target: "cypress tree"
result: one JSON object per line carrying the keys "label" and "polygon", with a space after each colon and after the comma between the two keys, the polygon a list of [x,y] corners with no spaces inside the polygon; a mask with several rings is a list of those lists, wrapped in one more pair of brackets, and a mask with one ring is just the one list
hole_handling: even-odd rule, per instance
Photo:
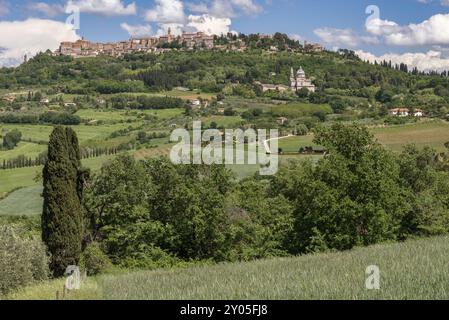
{"label": "cypress tree", "polygon": [[81,252],[81,246],[83,234],[83,213],[81,203],[82,192],[80,190],[83,183],[81,178],[82,174],[78,141],[76,134],[70,127],[56,127],[51,134],[48,149],[48,156],[43,169],[43,193],[44,201],[42,219],[42,237],[47,246],[51,256],[50,268],[55,276],[62,276],[68,266],[78,264]]}

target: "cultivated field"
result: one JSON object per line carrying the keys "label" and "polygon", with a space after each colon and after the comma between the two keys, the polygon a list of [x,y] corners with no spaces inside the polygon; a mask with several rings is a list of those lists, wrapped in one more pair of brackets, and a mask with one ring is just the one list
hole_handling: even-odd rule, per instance
{"label": "cultivated field", "polygon": [[[346,300],[361,299],[449,299],[449,257],[446,253],[449,249],[449,237],[439,237],[411,241],[404,243],[378,245],[345,252],[310,255],[294,258],[282,258],[252,262],[193,267],[185,269],[146,271],[130,273],[118,273],[91,278],[82,286],[81,290],[69,295],[69,299],[188,299],[295,299],[303,300],[314,299],[342,299]],[[14,299],[54,299],[56,290],[62,288],[63,280],[56,280],[27,288],[8,297]],[[375,265],[380,268],[380,290],[367,290],[365,286],[367,266]]]}
{"label": "cultivated field", "polygon": [[38,185],[20,189],[13,192],[6,198],[0,201],[0,215],[17,216],[22,216],[37,215],[42,213],[43,198],[41,196],[42,191],[42,187]]}
{"label": "cultivated field", "polygon": [[226,128],[233,129],[240,127],[242,123],[242,118],[239,116],[222,116],[214,115],[216,116],[203,117],[199,120],[201,120],[203,126],[210,126],[211,122],[215,122],[219,128],[222,126]]}
{"label": "cultivated field", "polygon": [[[393,151],[401,151],[406,144],[415,144],[419,147],[429,146],[435,149],[439,152],[445,151],[444,143],[449,142],[449,122],[436,120],[432,121],[421,122],[414,124],[410,124],[372,128],[371,131],[379,142],[387,148]],[[313,142],[313,135],[309,135],[305,136],[295,136],[279,140],[279,148],[282,148],[284,152],[298,152],[300,147],[311,146],[316,146]]]}
{"label": "cultivated field", "polygon": [[317,145],[313,143],[313,135],[308,135],[304,136],[294,136],[278,140],[278,146],[284,151],[282,152],[293,153],[297,153],[301,147],[313,146],[314,147]]}
{"label": "cultivated field", "polygon": [[151,110],[129,110],[125,111],[121,110],[104,110],[100,109],[96,110],[92,109],[82,109],[76,112],[76,113],[81,119],[91,121],[103,121],[104,123],[108,123],[125,122],[123,121],[132,122],[139,121],[143,117],[147,115],[157,116],[156,117],[161,120],[169,119],[174,117],[182,115],[184,113],[184,109],[180,108],[175,108],[171,109]]}
{"label": "cultivated field", "polygon": [[[17,189],[34,186],[41,185],[40,176],[42,171],[42,167],[25,167],[25,168],[2,170],[0,170],[0,199],[2,198],[7,194]],[[109,160],[113,156],[101,156],[103,157],[91,158],[82,160],[82,165],[93,170],[98,170],[102,165],[104,163]],[[0,202],[0,214],[2,214],[1,206],[2,202]],[[21,213],[15,213],[19,215]]]}
{"label": "cultivated field", "polygon": [[405,144],[413,143],[421,147],[428,146],[436,149],[436,150],[441,152],[445,150],[444,143],[449,142],[449,122],[437,121],[427,121],[429,122],[424,122],[380,128],[376,128],[372,130],[379,142],[383,144],[390,149],[394,151],[400,151]]}
{"label": "cultivated field", "polygon": [[[121,129],[125,129],[131,125],[127,123],[119,123],[117,124],[106,124],[99,126],[80,125],[76,126],[72,126],[76,133],[81,144],[86,141],[91,140],[99,140],[107,138],[110,134]],[[22,134],[22,139],[25,140],[31,139],[33,141],[48,141],[51,133],[54,127],[50,125],[39,125],[17,124],[2,124],[0,127],[0,131],[9,131],[14,129],[18,129]]]}
{"label": "cultivated field", "polygon": [[39,144],[27,142],[20,142],[14,149],[10,150],[0,150],[0,161],[12,159],[22,155],[25,155],[30,158],[34,158],[47,149],[47,147],[48,146]]}

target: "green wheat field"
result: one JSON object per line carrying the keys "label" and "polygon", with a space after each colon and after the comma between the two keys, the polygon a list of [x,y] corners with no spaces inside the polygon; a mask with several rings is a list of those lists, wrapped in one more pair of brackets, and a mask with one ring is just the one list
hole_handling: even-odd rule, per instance
{"label": "green wheat field", "polygon": [[[281,258],[252,262],[191,267],[185,269],[145,271],[123,273],[117,272],[87,279],[83,282],[80,290],[70,292],[65,298],[77,300],[129,299],[146,300],[173,299],[177,300],[188,299],[196,300],[203,299],[249,299],[286,300],[333,299],[354,300],[397,299],[401,300],[422,299],[449,299],[449,236],[411,241],[404,243],[378,245],[339,253],[327,253],[290,258]],[[65,280],[54,280],[25,288],[5,298],[10,299],[56,299],[56,291],[60,291]],[[371,265],[377,265],[380,269],[380,290],[367,290],[365,285],[366,277],[366,268]]]}

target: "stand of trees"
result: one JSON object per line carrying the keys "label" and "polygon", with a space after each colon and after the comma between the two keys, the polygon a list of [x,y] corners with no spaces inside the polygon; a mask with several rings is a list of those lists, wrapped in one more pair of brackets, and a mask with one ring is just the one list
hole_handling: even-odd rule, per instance
{"label": "stand of trees", "polygon": [[300,161],[281,168],[277,176],[267,178],[255,177],[236,182],[230,172],[222,166],[175,166],[165,158],[137,161],[129,156],[120,156],[102,168],[101,172],[94,176],[85,193],[85,205],[89,222],[87,239],[97,244],[115,264],[133,268],[147,268],[164,267],[191,260],[234,261],[333,250],[342,250],[389,241],[399,241],[412,237],[445,234],[449,232],[449,173],[443,169],[431,149],[420,150],[411,145],[398,155],[386,150],[377,143],[366,128],[355,125],[347,126],[338,124],[328,128],[317,129],[315,142],[326,147],[330,153],[317,163]]}
{"label": "stand of trees", "polygon": [[78,116],[68,112],[46,112],[39,115],[37,114],[15,113],[6,113],[0,115],[0,123],[30,124],[39,124],[37,123],[60,125],[79,125],[81,122],[81,118]]}
{"label": "stand of trees", "polygon": [[108,101],[112,108],[117,109],[126,109],[124,108],[145,110],[152,109],[160,109],[181,108],[185,106],[185,102],[179,98],[167,97],[148,96],[142,95],[138,96],[124,95],[121,95],[110,98]]}
{"label": "stand of trees", "polygon": [[267,177],[256,176],[239,181],[235,180],[232,173],[223,166],[187,165],[177,166],[165,158],[137,161],[130,155],[121,155],[105,165],[98,173],[90,177],[80,167],[80,157],[76,139],[71,129],[58,128],[53,132],[49,147],[49,157],[44,170],[44,213],[42,217],[43,237],[52,254],[51,269],[59,275],[67,265],[78,262],[83,247],[94,270],[101,271],[100,265],[114,264],[129,268],[151,268],[166,267],[193,261],[234,261],[293,255],[331,250],[343,250],[390,241],[401,241],[413,237],[449,234],[449,173],[447,169],[447,155],[437,155],[431,148],[419,149],[412,145],[406,147],[401,154],[392,153],[377,143],[367,128],[357,125],[336,124],[330,127],[318,127],[315,131],[316,143],[325,147],[329,153],[316,163],[309,161],[296,161],[281,167],[277,176]]}

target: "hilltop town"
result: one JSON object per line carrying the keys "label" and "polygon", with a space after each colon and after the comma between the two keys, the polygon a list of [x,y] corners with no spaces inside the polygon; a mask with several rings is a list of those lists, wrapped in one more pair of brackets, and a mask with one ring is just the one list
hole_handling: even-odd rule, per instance
{"label": "hilltop town", "polygon": [[309,53],[316,53],[321,52],[325,49],[320,44],[305,42],[303,46],[297,41],[291,40],[285,35],[281,34],[269,35],[264,34],[244,35],[237,35],[230,33],[226,35],[209,35],[203,32],[196,32],[192,33],[184,32],[180,35],[174,35],[169,27],[167,34],[159,37],[152,37],[132,38],[126,41],[102,43],[89,41],[83,38],[74,42],[62,42],[59,47],[53,54],[58,55],[70,56],[75,58],[84,57],[95,57],[101,55],[105,55],[117,57],[126,54],[139,52],[146,53],[163,53],[174,49],[185,50],[213,50],[211,49],[242,52],[246,50],[249,46],[256,46],[267,49],[272,52],[283,50],[295,51],[300,50]]}

